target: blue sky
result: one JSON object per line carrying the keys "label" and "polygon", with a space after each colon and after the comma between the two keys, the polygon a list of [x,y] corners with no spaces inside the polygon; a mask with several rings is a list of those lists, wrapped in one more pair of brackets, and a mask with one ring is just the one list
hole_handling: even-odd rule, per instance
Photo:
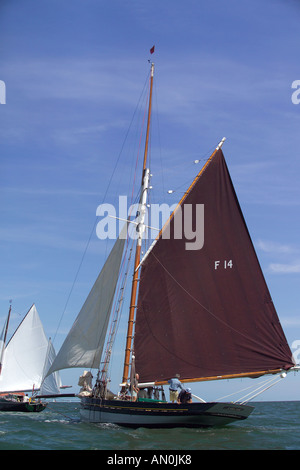
{"label": "blue sky", "polygon": [[[166,189],[178,188],[195,174],[194,160],[204,157],[225,136],[224,152],[235,187],[274,302],[290,346],[300,339],[299,293],[300,265],[299,221],[300,207],[299,173],[300,167],[299,138],[300,106],[292,103],[292,82],[300,78],[298,57],[300,4],[295,0],[243,0],[129,1],[74,0],[2,1],[0,7],[0,79],[6,84],[6,105],[0,105],[0,260],[0,321],[3,322],[9,306],[9,299],[13,299],[13,323],[17,324],[34,302],[49,336],[53,337],[56,351],[76,316],[102,264],[107,248],[107,244],[97,239],[94,228],[97,206],[105,201],[113,203],[117,194],[127,194],[131,175],[124,165],[125,155],[120,159],[120,168],[109,187],[108,182],[117,160],[149,70],[149,49],[155,43],[155,74],[154,125],[159,129],[158,136],[152,143],[153,197],[171,204],[180,196],[180,190],[168,197]],[[265,399],[298,399],[300,377],[294,376],[266,394]],[[76,384],[80,371],[61,372],[64,382]],[[90,243],[77,277],[78,268],[90,236]],[[68,301],[75,277],[76,284]],[[205,386],[197,385],[200,394]]]}

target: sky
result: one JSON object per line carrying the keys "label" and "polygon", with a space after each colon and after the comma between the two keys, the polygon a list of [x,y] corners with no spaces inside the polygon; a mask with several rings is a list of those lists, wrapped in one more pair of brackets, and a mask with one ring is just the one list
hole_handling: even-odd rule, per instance
{"label": "sky", "polygon": [[[206,157],[225,135],[224,153],[241,206],[271,294],[291,349],[300,363],[300,288],[300,189],[299,184],[300,162],[299,140],[300,114],[297,91],[291,84],[300,79],[299,62],[299,31],[300,3],[296,0],[210,0],[171,0],[112,0],[108,2],[100,0],[14,0],[1,0],[0,13],[0,329],[5,320],[11,298],[13,307],[12,327],[18,324],[34,302],[47,334],[52,338],[57,352],[70,328],[99,272],[107,253],[108,243],[97,237],[95,227],[97,207],[104,202],[116,203],[118,195],[130,194],[136,155],[128,132],[149,73],[149,59],[155,62],[153,122],[157,137],[151,143],[153,200],[172,204],[180,198],[182,188],[200,169],[192,162]],[[291,375],[263,395],[264,400],[298,400],[300,390],[300,375]],[[221,396],[235,381],[193,385],[193,390],[208,400],[217,398],[215,388]],[[78,390],[77,383],[81,370],[61,371],[63,382]],[[150,56],[149,50],[154,44],[156,52]],[[239,381],[240,389],[247,385],[247,381]]]}

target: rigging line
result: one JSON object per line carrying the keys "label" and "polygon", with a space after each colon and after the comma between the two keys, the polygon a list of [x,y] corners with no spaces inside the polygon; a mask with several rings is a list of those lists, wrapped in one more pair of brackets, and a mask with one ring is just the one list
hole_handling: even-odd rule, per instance
{"label": "rigging line", "polygon": [[[108,339],[111,335],[111,333],[115,319],[116,311],[119,308],[118,303],[118,299],[120,295],[120,291],[122,288],[122,281],[124,269],[126,269],[125,262],[127,255],[128,250],[131,251],[129,238],[127,235],[124,252],[123,254],[119,271],[119,277],[118,282],[116,286],[114,297],[112,301],[111,308],[111,313],[110,315],[111,321],[109,333],[107,337]],[[101,339],[100,334],[97,345],[97,349],[95,350],[93,362],[95,362],[95,358],[97,354],[97,350],[99,346]],[[107,354],[107,350],[109,338],[106,342],[106,347],[104,355],[105,357]],[[132,208],[129,214],[129,218],[131,216]],[[99,368],[101,363],[106,361],[101,361],[100,357],[100,363]],[[136,201],[138,197],[137,195],[134,201]],[[131,203],[131,207],[133,206]],[[130,256],[129,259],[130,261]]]}
{"label": "rigging line", "polygon": [[[209,159],[211,154],[215,148],[215,147],[216,146],[212,147],[200,158],[194,161],[188,165],[186,165],[183,167],[189,169],[193,166],[201,162],[207,162]],[[172,193],[176,192],[184,186],[186,187],[189,186],[194,179],[195,177],[193,176],[189,178],[189,180],[184,183],[181,184],[173,190],[172,191],[171,189]],[[186,193],[186,192],[187,191],[183,192]]]}
{"label": "rigging line", "polygon": [[34,304],[29,308],[29,309],[25,315],[23,317],[21,321],[18,325],[14,330],[14,331],[9,340],[6,344],[6,348],[12,340],[23,323],[25,319],[29,313]]}
{"label": "rigging line", "polygon": [[158,143],[159,151],[159,155],[161,171],[162,188],[164,197],[164,203],[166,199],[165,192],[165,179],[164,170],[162,162],[162,154],[161,143],[160,124],[159,120],[158,101],[158,96],[156,82],[157,78],[155,81],[154,79],[154,86],[155,94],[154,92],[156,104],[156,113],[154,114],[156,117],[157,127]]}
{"label": "rigging line", "polygon": [[119,287],[119,291],[115,303],[114,314],[109,336],[109,340],[107,342],[106,351],[103,370],[106,366],[106,374],[108,377],[110,373],[107,369],[112,368],[112,351],[114,346],[117,333],[119,327],[126,294],[126,287],[128,279],[130,268],[131,259],[133,250],[133,243],[129,250],[129,254],[126,264],[125,260],[128,256],[124,257],[124,263],[125,273],[122,274],[122,281]]}
{"label": "rigging line", "polygon": [[247,403],[252,400],[259,395],[264,392],[278,383],[284,378],[280,377],[278,380],[262,390],[257,393],[246,400],[242,402],[239,403],[242,405],[243,405]]}
{"label": "rigging line", "polygon": [[[133,200],[136,203],[138,196],[136,196],[134,200],[134,194],[136,179],[138,165],[139,159],[142,140],[143,130],[145,122],[146,117],[147,107],[145,107],[142,123],[137,154],[135,166],[134,176],[133,178],[131,198],[130,205],[130,211],[128,215],[130,219],[132,213],[133,207]],[[127,252],[129,244],[129,237],[127,237],[126,244],[125,253],[123,257],[123,261],[120,270],[123,269],[127,255]],[[113,318],[115,314],[116,308],[116,300],[115,303],[112,303],[112,309],[114,313],[110,316]],[[119,281],[119,287],[115,289],[119,296],[119,294],[121,286]],[[94,358],[96,357],[97,351],[96,349],[95,351]],[[111,323],[110,332],[113,325],[113,323]],[[146,83],[143,90],[143,95],[145,89]],[[98,346],[100,343],[100,336],[99,339]],[[115,300],[117,298],[116,294],[115,296]]]}
{"label": "rigging line", "polygon": [[[116,286],[114,297],[112,301],[110,310],[112,311],[110,315],[111,321],[109,333],[107,337],[105,350],[104,355],[104,361],[101,361],[101,357],[99,366],[100,368],[101,363],[106,362],[105,357],[106,359],[107,354],[109,338],[111,337],[111,332],[114,327],[114,323],[118,318],[116,320],[116,312],[119,308],[118,300],[120,297],[120,292],[123,287],[122,285],[122,281],[124,274],[124,269],[126,269],[125,263],[126,264],[127,255],[128,249],[130,252],[128,262],[129,265],[131,255],[131,251],[129,238],[127,235],[125,247],[119,271],[119,277],[118,282]],[[95,351],[94,356],[93,363],[96,357],[98,348],[101,341],[100,334],[99,336],[97,347]],[[135,201],[138,199],[136,195]],[[131,211],[130,213],[129,217],[131,215]],[[122,296],[125,293],[123,292]],[[127,269],[128,272],[128,266]],[[126,271],[125,274],[126,276]]]}
{"label": "rigging line", "polygon": [[[53,344],[57,334],[63,318],[68,304],[71,296],[73,292],[78,276],[80,271],[94,231],[97,224],[97,217],[96,217],[82,256],[69,293],[61,316],[55,333],[53,339]],[[137,104],[133,114],[128,128],[123,141],[121,148],[111,175],[105,192],[102,201],[104,202],[106,197],[114,175],[118,165],[126,142],[132,125],[138,108],[140,104],[141,99],[144,93],[144,90],[148,82],[149,72]]]}
{"label": "rigging line", "polygon": [[165,271],[182,290],[191,298],[205,310],[213,317],[228,328],[248,340],[260,345],[260,343],[254,339],[243,333],[237,330],[226,322],[217,316],[206,307],[188,291],[185,287],[180,284],[161,262],[157,257],[152,251],[150,255],[152,254]]}
{"label": "rigging line", "polygon": [[[259,385],[259,387],[257,387],[253,390],[245,395],[239,398],[236,402],[241,402],[243,399],[244,401],[245,402],[251,400],[251,396],[255,393],[254,397],[255,396],[270,387],[270,385],[269,384],[276,383],[278,382],[278,378],[275,374],[275,377],[269,378],[266,380],[255,385]],[[263,388],[266,385],[269,385],[269,387],[266,388]],[[255,386],[254,384],[252,387],[248,387],[253,389]],[[256,394],[260,389],[263,389],[263,390]],[[250,394],[250,399],[249,397],[247,401],[247,396],[248,398]]]}
{"label": "rigging line", "polygon": [[[217,398],[216,401],[220,401],[224,400],[224,399],[248,390],[253,389],[258,385],[260,385],[259,389],[260,388],[264,385],[268,383],[270,380],[270,378],[264,379],[264,380],[256,384],[253,384],[247,387],[236,391],[230,394]],[[257,390],[257,388],[253,391],[253,392]],[[236,402],[237,402],[241,400],[236,400]]]}
{"label": "rigging line", "polygon": [[[128,271],[128,266],[126,267],[127,252],[130,251],[129,258],[127,262],[129,265],[131,254],[131,249],[129,243],[129,239],[127,236],[126,246],[121,264],[119,272],[119,279],[116,288],[114,296],[114,300],[112,302],[111,312],[110,316],[111,318],[109,334],[107,335],[106,346],[103,360],[102,362],[100,357],[100,365],[102,363],[106,364],[107,360],[109,344],[110,343],[112,348],[113,341],[112,338],[112,333],[114,329],[117,330],[117,326],[116,322],[120,320],[118,318],[120,314],[120,296],[124,296],[125,287],[124,282],[124,278]],[[94,358],[96,357],[97,351],[95,351]],[[100,343],[100,335],[99,338],[98,347]],[[125,268],[125,274],[123,273]]]}
{"label": "rigging line", "polygon": [[[134,176],[133,183],[131,198],[131,202],[132,202],[134,193],[135,182],[137,173],[138,163],[139,159],[142,140],[143,131],[145,123],[147,111],[147,107],[145,107],[144,112],[143,118],[140,135],[139,143],[136,161]],[[148,100],[148,97],[149,93],[148,93],[147,98]],[[146,101],[147,103],[147,100]]]}

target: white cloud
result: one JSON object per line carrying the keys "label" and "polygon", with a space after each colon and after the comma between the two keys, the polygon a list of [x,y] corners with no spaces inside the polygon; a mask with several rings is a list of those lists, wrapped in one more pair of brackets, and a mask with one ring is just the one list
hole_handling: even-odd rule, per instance
{"label": "white cloud", "polygon": [[41,225],[33,224],[29,226],[22,226],[22,230],[17,230],[14,228],[0,228],[0,238],[1,242],[5,242],[11,245],[16,244],[20,245],[29,244],[35,247],[38,246],[43,246],[49,248],[68,250],[83,253],[88,242],[89,251],[98,254],[106,250],[97,238],[96,240],[85,241],[81,238],[75,237],[71,230],[62,231],[57,228],[48,226],[49,227],[44,227]]}
{"label": "white cloud", "polygon": [[268,272],[275,274],[289,274],[300,273],[300,261],[297,256],[296,261],[294,254],[298,255],[300,250],[296,247],[288,244],[283,244],[276,242],[263,240],[259,239],[255,244],[256,248],[273,257],[277,256],[284,260],[284,262],[273,262],[269,264],[268,268]]}
{"label": "white cloud", "polygon": [[269,271],[273,273],[280,274],[285,274],[300,273],[300,262],[296,262],[296,263],[285,264],[277,263],[271,263],[269,266]]}
{"label": "white cloud", "polygon": [[[131,67],[135,68],[132,63],[124,60],[124,64],[120,65],[121,60],[116,59],[90,59],[81,58],[68,60],[56,59],[32,59],[25,62],[23,60],[10,62],[6,61],[5,70],[10,85],[12,90],[18,90],[31,100],[52,99],[74,99],[105,102],[125,102],[133,104],[131,93],[135,93],[140,87],[140,81],[133,80],[134,75],[134,71],[129,72]],[[121,81],[119,72],[121,67],[123,71],[123,77]]]}
{"label": "white cloud", "polygon": [[282,319],[281,318],[281,323],[283,327],[287,327],[300,326],[300,315],[297,317],[286,317]]}
{"label": "white cloud", "polygon": [[282,254],[290,254],[300,251],[295,248],[289,245],[277,243],[276,242],[259,240],[256,243],[256,247],[261,250],[267,253]]}

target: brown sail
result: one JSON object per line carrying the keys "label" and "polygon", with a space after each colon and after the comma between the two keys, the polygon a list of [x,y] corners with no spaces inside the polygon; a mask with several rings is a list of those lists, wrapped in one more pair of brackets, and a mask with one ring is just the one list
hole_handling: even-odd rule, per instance
{"label": "brown sail", "polygon": [[[198,176],[182,202],[183,215],[188,205],[204,204],[204,246],[199,249],[187,249],[186,243],[192,241],[184,237],[174,239],[175,218],[171,218],[144,262],[141,270],[134,343],[136,369],[140,376],[140,382],[156,381],[162,383],[179,372],[183,381],[243,375],[250,376],[280,369],[288,369],[294,365],[291,352],[282,329],[262,272],[237,199],[222,151],[218,149]],[[195,210],[193,231],[202,230],[196,224]],[[170,229],[170,238],[165,240],[162,235]]]}

